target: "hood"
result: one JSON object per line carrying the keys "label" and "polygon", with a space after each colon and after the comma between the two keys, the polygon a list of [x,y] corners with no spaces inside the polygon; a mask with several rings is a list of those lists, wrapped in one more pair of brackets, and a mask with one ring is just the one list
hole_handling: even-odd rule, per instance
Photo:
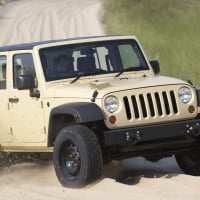
{"label": "hood", "polygon": [[84,81],[82,82],[81,80],[75,83],[69,84],[70,83],[65,81],[61,82],[55,82],[50,84],[47,89],[47,95],[48,97],[52,97],[63,98],[63,97],[74,98],[91,99],[91,98],[96,90],[98,94],[97,98],[101,98],[105,95],[109,93],[139,88],[152,87],[160,86],[165,85],[173,85],[182,84],[186,85],[189,84],[185,82],[178,79],[168,77],[160,76],[153,76],[155,77],[151,77],[129,78],[122,78],[118,77],[111,80],[112,79],[92,80]]}

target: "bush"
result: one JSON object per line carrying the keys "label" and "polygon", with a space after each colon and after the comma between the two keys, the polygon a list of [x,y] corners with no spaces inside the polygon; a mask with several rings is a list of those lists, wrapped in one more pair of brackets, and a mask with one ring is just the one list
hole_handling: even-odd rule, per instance
{"label": "bush", "polygon": [[105,10],[105,14],[103,20],[106,32],[109,34],[121,34],[136,35],[136,36],[142,44],[145,51],[150,59],[154,58],[159,59],[161,66],[161,74],[172,76],[186,80],[190,79],[195,85],[200,86],[199,73],[200,64],[198,59],[200,55],[200,39],[199,35],[200,27],[199,23],[200,19],[200,2],[197,0],[153,0],[149,1],[143,0],[104,0],[103,2]]}

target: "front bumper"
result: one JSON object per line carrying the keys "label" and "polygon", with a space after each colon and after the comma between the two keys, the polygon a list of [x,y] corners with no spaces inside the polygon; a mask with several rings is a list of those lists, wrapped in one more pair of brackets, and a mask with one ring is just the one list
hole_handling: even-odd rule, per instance
{"label": "front bumper", "polygon": [[123,146],[133,146],[139,144],[147,143],[149,142],[156,143],[156,141],[160,142],[164,141],[163,142],[180,139],[184,139],[197,138],[200,136],[200,119],[192,119],[194,120],[181,121],[177,122],[173,122],[147,126],[143,126],[133,128],[121,129],[105,131],[104,134],[105,145],[108,146],[122,145]]}

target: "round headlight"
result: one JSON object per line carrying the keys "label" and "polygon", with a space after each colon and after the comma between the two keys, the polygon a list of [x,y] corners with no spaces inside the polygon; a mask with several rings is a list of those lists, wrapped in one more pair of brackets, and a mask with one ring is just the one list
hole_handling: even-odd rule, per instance
{"label": "round headlight", "polygon": [[187,87],[182,87],[179,89],[179,93],[178,93],[180,101],[183,103],[187,103],[191,100],[192,96],[192,94],[191,90]]}
{"label": "round headlight", "polygon": [[119,104],[118,99],[114,96],[109,96],[105,99],[104,103],[105,107],[108,112],[112,113],[118,110],[119,106]]}

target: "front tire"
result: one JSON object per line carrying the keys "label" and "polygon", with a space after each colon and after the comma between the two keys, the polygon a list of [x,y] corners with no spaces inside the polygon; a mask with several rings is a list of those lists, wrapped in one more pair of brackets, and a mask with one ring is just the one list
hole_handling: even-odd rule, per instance
{"label": "front tire", "polygon": [[180,154],[175,155],[176,160],[179,166],[184,173],[195,176],[200,176],[200,151],[197,149],[193,149],[195,150],[190,151]]}
{"label": "front tire", "polygon": [[64,187],[79,188],[84,186],[96,180],[100,177],[102,168],[102,156],[100,148],[97,139],[92,130],[84,126],[80,125],[72,125],[74,126],[69,126],[62,129],[59,133],[56,139],[54,146],[53,161],[56,174],[60,182]]}

